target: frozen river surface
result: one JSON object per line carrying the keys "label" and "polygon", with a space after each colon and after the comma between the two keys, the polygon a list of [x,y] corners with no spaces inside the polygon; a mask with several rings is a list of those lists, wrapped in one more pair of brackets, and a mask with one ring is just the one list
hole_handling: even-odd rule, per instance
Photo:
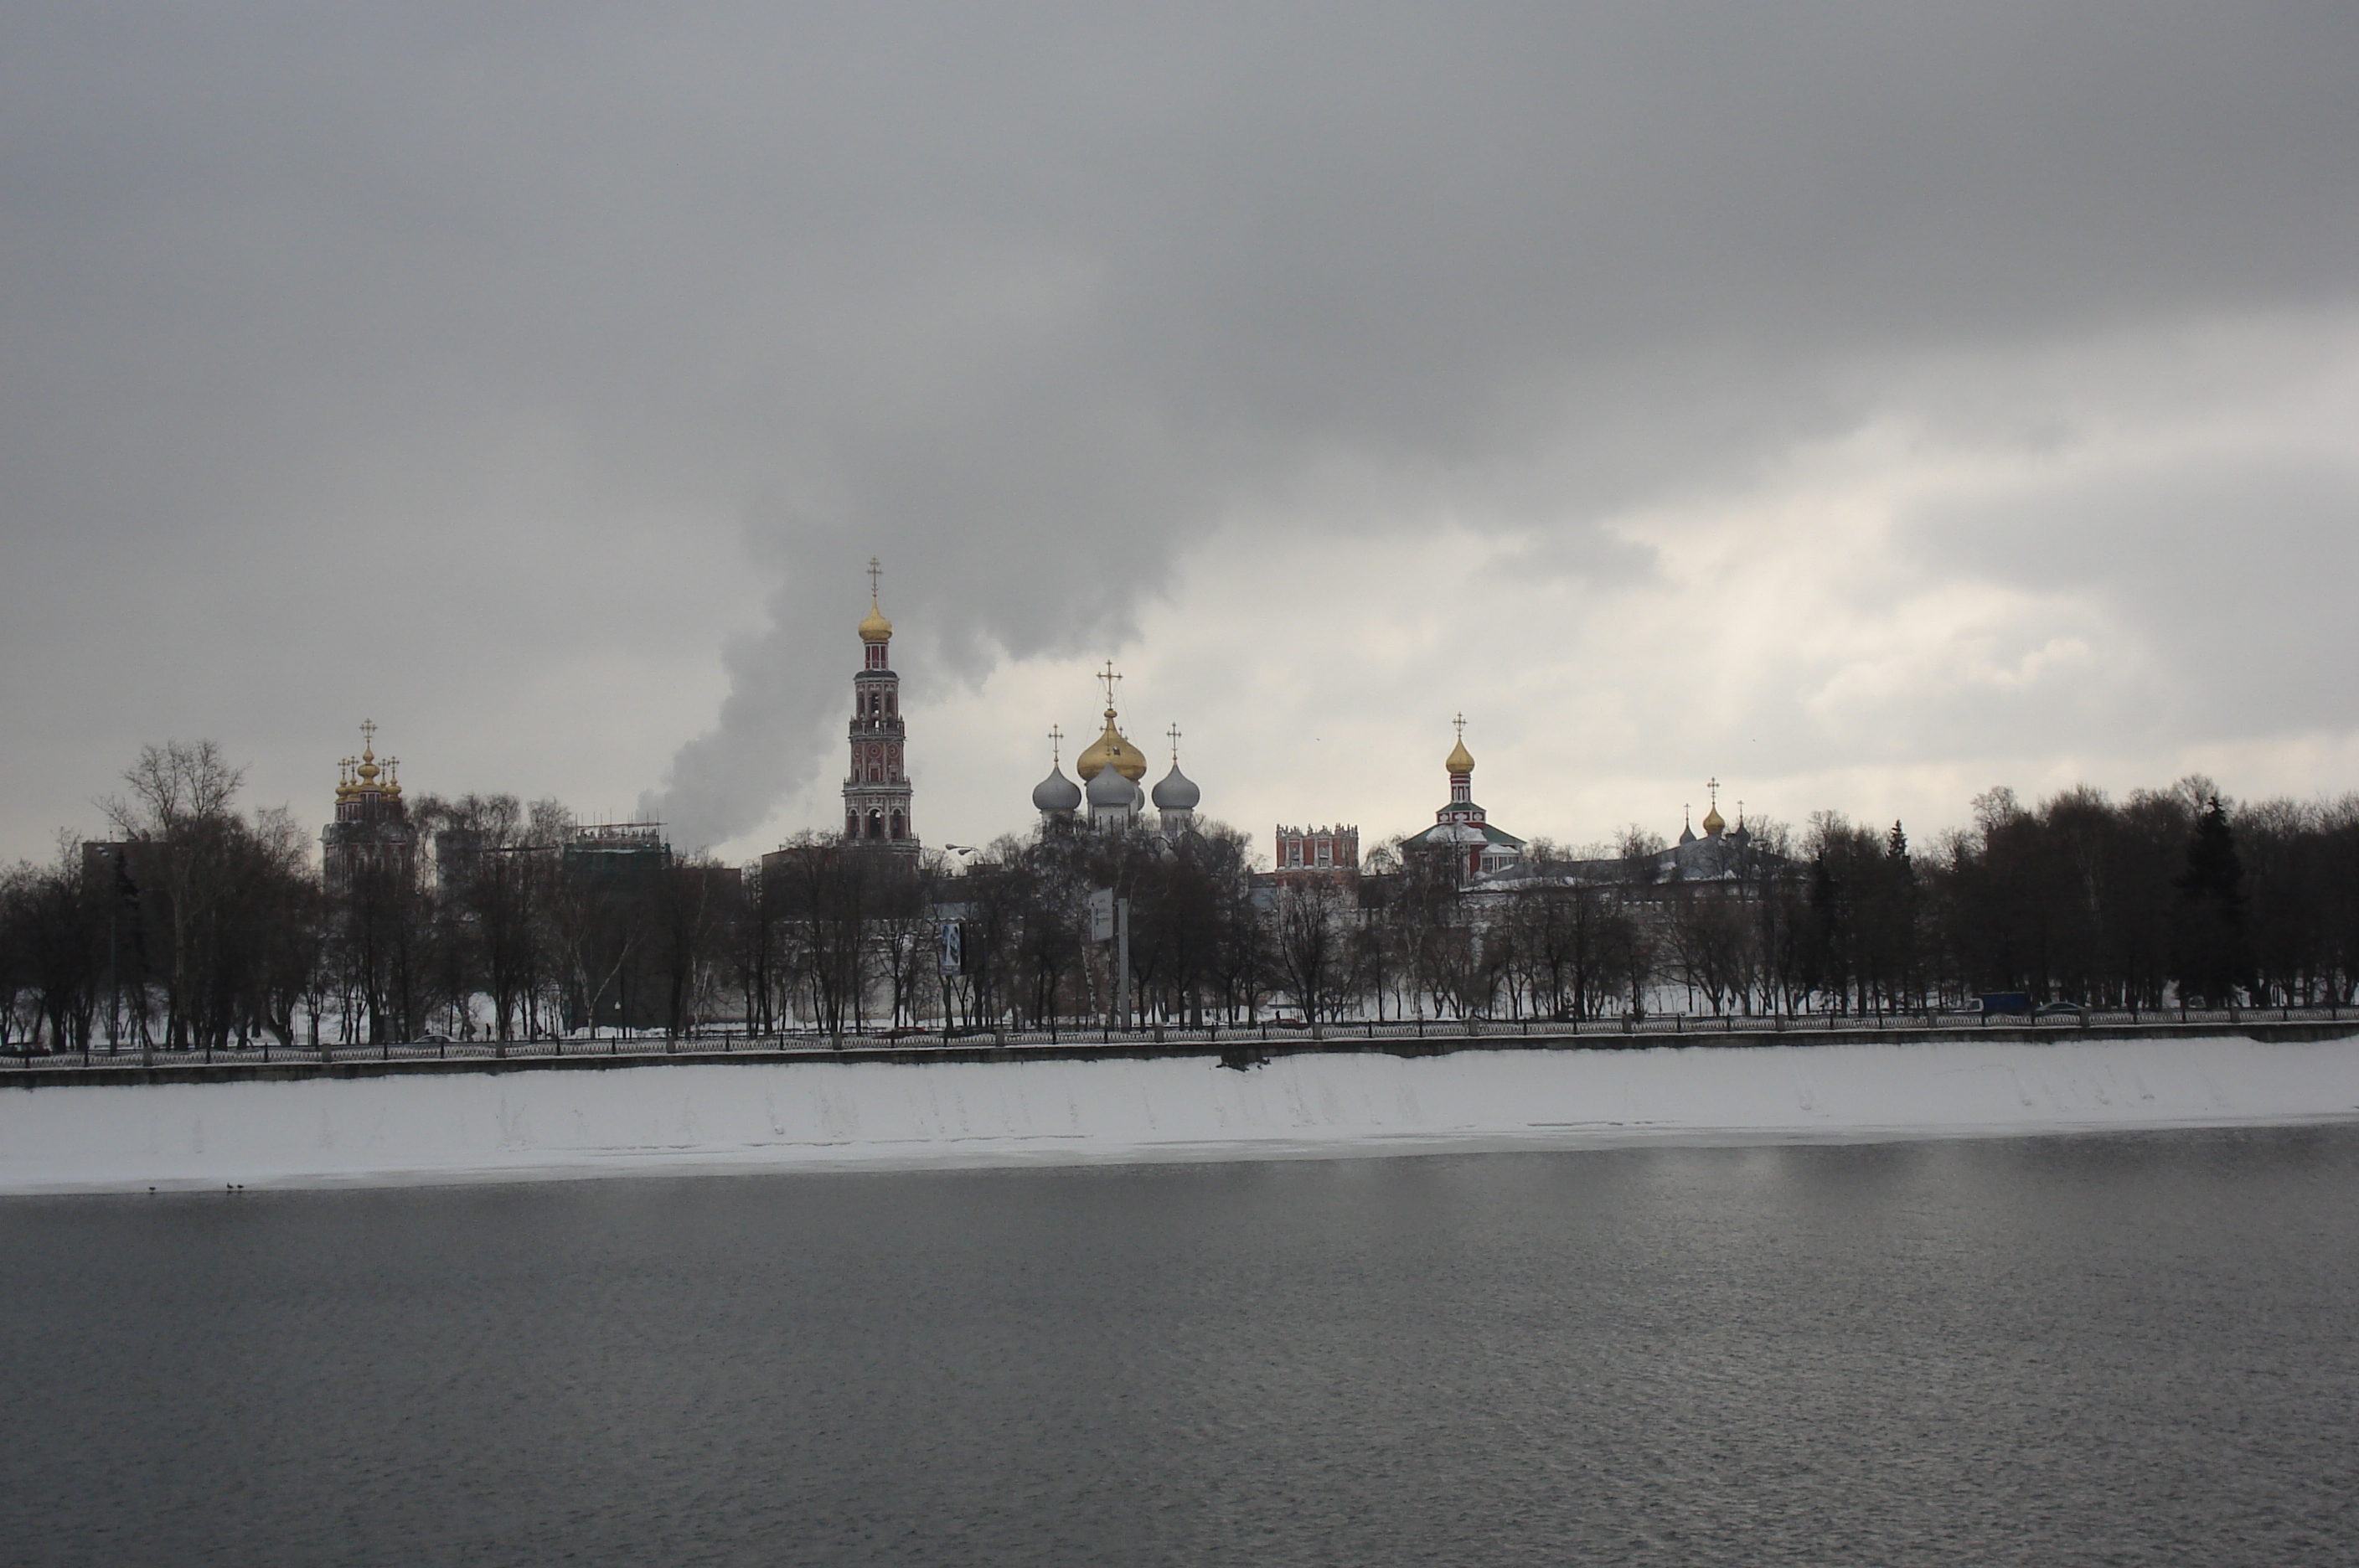
{"label": "frozen river surface", "polygon": [[1407,1159],[701,1177],[513,1185],[0,1199],[0,1439],[11,1459],[0,1529],[12,1564],[540,1564],[2282,1563],[2359,1561],[2359,1127],[2344,1126],[1905,1143],[1445,1155]]}

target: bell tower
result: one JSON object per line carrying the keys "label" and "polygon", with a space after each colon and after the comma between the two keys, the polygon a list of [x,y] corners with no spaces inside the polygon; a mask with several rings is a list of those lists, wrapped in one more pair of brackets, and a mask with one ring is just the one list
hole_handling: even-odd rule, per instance
{"label": "bell tower", "polygon": [[872,609],[857,628],[864,648],[864,664],[853,679],[854,705],[849,726],[850,767],[844,787],[844,842],[915,855],[919,846],[911,820],[911,787],[904,770],[905,726],[898,704],[898,676],[889,668],[889,645],[894,626],[882,612],[879,592],[882,567],[873,557],[868,568],[872,587]]}

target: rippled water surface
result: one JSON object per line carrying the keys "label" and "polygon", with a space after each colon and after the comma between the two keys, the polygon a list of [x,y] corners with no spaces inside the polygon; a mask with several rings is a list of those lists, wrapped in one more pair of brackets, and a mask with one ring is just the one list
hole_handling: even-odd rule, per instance
{"label": "rippled water surface", "polygon": [[2286,1563],[2359,1561],[2358,1127],[1972,1142],[1026,1171],[617,1181],[502,1187],[0,1201],[0,1557],[19,1563],[529,1564]]}

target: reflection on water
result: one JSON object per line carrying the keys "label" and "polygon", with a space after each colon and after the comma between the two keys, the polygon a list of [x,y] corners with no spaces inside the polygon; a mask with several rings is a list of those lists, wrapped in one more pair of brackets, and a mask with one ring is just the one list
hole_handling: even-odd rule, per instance
{"label": "reflection on water", "polygon": [[0,1494],[5,1556],[31,1563],[2290,1563],[2357,1560],[2359,1129],[2340,1127],[1862,1146],[1649,1150],[1250,1164],[601,1181],[515,1187],[0,1201],[0,1428],[15,1476]]}

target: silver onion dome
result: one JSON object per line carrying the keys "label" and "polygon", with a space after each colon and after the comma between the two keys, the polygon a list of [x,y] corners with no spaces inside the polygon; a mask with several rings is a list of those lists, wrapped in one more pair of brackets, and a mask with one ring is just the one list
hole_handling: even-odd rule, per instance
{"label": "silver onion dome", "polygon": [[1201,799],[1201,790],[1194,783],[1184,776],[1175,762],[1168,775],[1152,790],[1152,803],[1159,811],[1180,810],[1192,811],[1198,808]]}
{"label": "silver onion dome", "polygon": [[1052,767],[1052,772],[1035,787],[1031,798],[1035,809],[1044,812],[1063,812],[1074,811],[1080,807],[1083,799],[1082,788],[1062,773],[1060,767]]}
{"label": "silver onion dome", "polygon": [[1137,787],[1112,767],[1105,767],[1093,776],[1087,786],[1086,798],[1091,807],[1134,807],[1137,798]]}

